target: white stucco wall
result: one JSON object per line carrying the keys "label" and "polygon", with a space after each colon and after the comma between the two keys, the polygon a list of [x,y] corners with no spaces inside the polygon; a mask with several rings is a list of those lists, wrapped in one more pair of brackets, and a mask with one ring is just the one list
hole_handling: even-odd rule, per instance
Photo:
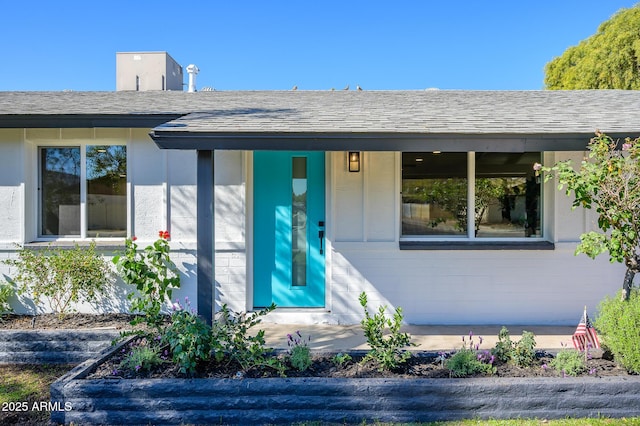
{"label": "white stucco wall", "polygon": [[23,133],[21,129],[10,129],[0,131],[0,216],[2,224],[0,228],[0,243],[12,243],[21,240],[23,232],[24,202],[24,185],[25,179],[23,140]]}
{"label": "white stucco wall", "polygon": [[[0,231],[0,258],[15,258],[16,245],[37,241],[37,217],[38,147],[46,145],[70,146],[82,143],[98,144],[105,143],[127,144],[129,229],[131,236],[136,235],[139,247],[144,247],[156,240],[159,230],[170,230],[172,234],[171,244],[172,258],[181,272],[182,288],[174,294],[175,298],[196,300],[195,250],[196,232],[195,206],[196,200],[196,154],[190,151],[161,151],[148,136],[148,129],[0,129],[0,213],[2,220]],[[129,288],[118,282],[111,294],[96,311],[120,311],[127,308],[126,297]],[[32,312],[28,298],[20,303],[15,299],[13,306],[18,313]],[[111,241],[110,248],[103,249],[103,253],[109,261],[115,249],[125,247]],[[0,276],[10,277],[13,272],[8,266],[0,263]],[[77,306],[79,312],[96,312],[94,306]]]}
{"label": "white stucco wall", "polygon": [[[605,295],[614,293],[621,285],[624,268],[620,265],[611,265],[605,255],[595,260],[573,254],[581,233],[594,227],[595,214],[579,209],[571,211],[572,199],[559,192],[551,182],[544,187],[545,232],[556,245],[554,250],[426,250],[404,251],[398,249],[399,229],[398,209],[400,191],[397,153],[364,153],[363,172],[356,174],[348,173],[343,165],[343,153],[332,153],[331,199],[334,208],[331,237],[333,241],[328,284],[330,290],[328,322],[357,323],[363,314],[357,302],[360,291],[367,291],[371,305],[385,304],[391,307],[402,307],[407,323],[459,324],[576,324],[585,304],[592,312]],[[580,162],[584,153],[563,153],[558,155],[548,154],[544,161],[550,163],[571,157]]]}
{"label": "white stucco wall", "polygon": [[[399,152],[363,152],[361,173],[348,173],[345,152],[327,153],[327,285],[326,309],[290,310],[270,315],[269,321],[299,322],[358,323],[362,316],[357,295],[365,290],[373,307],[379,304],[403,308],[407,323],[458,324],[575,324],[585,304],[592,313],[600,299],[620,288],[624,268],[620,265],[610,265],[605,255],[595,261],[573,253],[580,234],[595,227],[595,213],[579,209],[571,211],[571,201],[551,183],[544,188],[544,233],[556,246],[554,251],[520,250],[403,251],[399,249],[401,171]],[[0,230],[0,258],[12,257],[16,251],[12,244],[34,241],[37,230],[37,147],[43,144],[72,144],[76,141],[117,141],[128,146],[129,229],[142,247],[156,239],[158,230],[167,229],[171,232],[172,257],[182,273],[182,286],[174,298],[196,300],[196,153],[192,151],[161,151],[151,140],[146,129],[4,129],[0,133],[0,214],[3,221]],[[226,302],[235,312],[251,309],[252,192],[251,153],[235,151],[216,151],[215,156],[215,236],[216,240],[215,279],[216,309]],[[126,307],[123,298],[127,290],[121,284],[103,310],[117,310]],[[545,164],[568,158],[582,159],[582,152],[546,154]],[[0,264],[0,274],[11,275],[7,266]]]}

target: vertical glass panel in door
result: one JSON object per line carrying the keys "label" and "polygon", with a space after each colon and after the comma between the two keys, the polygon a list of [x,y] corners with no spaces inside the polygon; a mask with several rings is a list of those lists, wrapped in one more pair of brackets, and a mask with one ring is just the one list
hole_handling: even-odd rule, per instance
{"label": "vertical glass panel in door", "polygon": [[75,236],[80,235],[80,178],[81,172],[80,147],[42,147],[40,151],[40,236]]}
{"label": "vertical glass panel in door", "polygon": [[306,157],[293,157],[292,160],[292,259],[292,286],[306,286],[307,258],[308,251],[307,240],[308,229],[307,224],[307,161]]}

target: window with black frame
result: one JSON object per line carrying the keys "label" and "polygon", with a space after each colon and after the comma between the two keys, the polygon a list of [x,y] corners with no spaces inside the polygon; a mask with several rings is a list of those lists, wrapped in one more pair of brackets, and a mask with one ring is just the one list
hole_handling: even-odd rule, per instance
{"label": "window with black frame", "polygon": [[[39,237],[126,237],[127,225],[126,145],[87,145],[86,146],[58,147],[59,146],[40,147],[39,152],[40,183],[39,210]],[[83,180],[87,183],[81,186]],[[85,218],[81,217],[83,210]]]}
{"label": "window with black frame", "polygon": [[[541,186],[533,171],[533,164],[541,160],[540,152],[520,153],[476,153],[469,160],[468,153],[407,152],[402,154],[402,221],[401,232],[403,237],[510,238],[541,237]],[[473,221],[468,218],[468,211],[473,211]],[[469,202],[469,193],[473,194],[473,203]],[[474,182],[470,189],[469,182]]]}

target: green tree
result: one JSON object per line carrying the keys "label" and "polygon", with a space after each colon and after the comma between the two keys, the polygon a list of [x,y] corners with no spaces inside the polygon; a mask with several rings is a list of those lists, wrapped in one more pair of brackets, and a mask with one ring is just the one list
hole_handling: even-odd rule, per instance
{"label": "green tree", "polygon": [[602,23],[595,34],[582,41],[576,46],[571,46],[560,56],[555,58],[545,65],[545,88],[552,90],[600,89],[613,89],[636,90],[640,89],[640,25],[640,4],[627,9],[621,9],[608,20]]}
{"label": "green tree", "polygon": [[598,214],[598,225],[600,232],[593,231],[583,234],[580,242],[576,249],[576,254],[583,253],[593,258],[607,251],[610,256],[610,261],[624,263],[627,268],[623,283],[622,299],[628,299],[635,274],[640,271],[640,137],[632,141],[629,137],[621,144],[603,133],[596,132],[596,136],[589,143],[589,158],[583,160],[579,168],[575,170],[570,160],[558,162],[554,167],[542,167],[539,163],[534,166],[535,171],[545,173],[545,181],[550,180],[553,176],[557,177],[560,189],[566,188],[567,195],[574,194],[573,208],[581,206],[588,209],[595,208]]}

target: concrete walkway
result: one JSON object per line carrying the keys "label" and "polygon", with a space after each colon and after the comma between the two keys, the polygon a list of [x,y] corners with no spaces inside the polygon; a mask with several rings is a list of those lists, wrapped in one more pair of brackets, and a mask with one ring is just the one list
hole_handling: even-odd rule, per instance
{"label": "concrete walkway", "polygon": [[[255,328],[265,330],[265,338],[269,347],[287,349],[287,334],[294,334],[298,329],[304,338],[312,337],[308,345],[315,350],[333,352],[352,350],[364,350],[368,349],[364,335],[360,325],[302,325],[261,323]],[[478,337],[483,337],[483,342],[479,349],[489,349],[495,346],[501,326],[476,326],[408,325],[401,330],[410,333],[413,342],[419,345],[410,349],[416,351],[436,351],[443,350],[448,351],[460,349],[463,343],[462,335],[468,343],[470,331],[474,336],[474,344],[479,342]],[[571,337],[575,330],[576,326],[507,326],[512,341],[519,340],[523,330],[530,331],[535,334],[536,345],[537,349],[558,350],[564,344],[572,347]]]}

